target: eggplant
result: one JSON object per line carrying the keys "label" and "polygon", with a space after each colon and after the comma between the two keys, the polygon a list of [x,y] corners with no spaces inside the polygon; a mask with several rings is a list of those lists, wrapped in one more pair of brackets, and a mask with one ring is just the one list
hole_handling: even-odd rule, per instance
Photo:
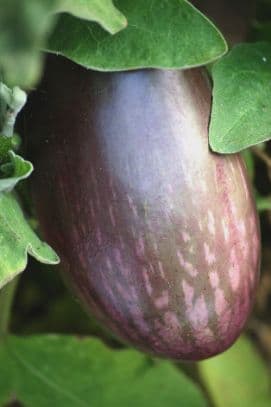
{"label": "eggplant", "polygon": [[119,338],[141,350],[150,354],[175,360],[200,360],[224,351],[234,342],[244,327],[252,306],[258,280],[260,243],[258,218],[245,166],[239,155],[223,156],[210,152],[208,145],[208,124],[210,115],[211,95],[210,85],[204,70],[199,68],[182,71],[158,70],[154,69],[107,73],[88,70],[60,56],[49,56],[45,75],[39,89],[32,93],[24,112],[24,118],[28,157],[33,161],[35,169],[32,179],[33,198],[43,235],[60,255],[62,274],[84,307]]}

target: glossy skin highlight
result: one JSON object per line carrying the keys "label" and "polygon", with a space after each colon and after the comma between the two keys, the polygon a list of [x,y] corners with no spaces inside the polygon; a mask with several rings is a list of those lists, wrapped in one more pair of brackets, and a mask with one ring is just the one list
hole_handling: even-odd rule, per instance
{"label": "glossy skin highlight", "polygon": [[45,238],[60,255],[63,274],[86,309],[123,340],[150,354],[173,359],[198,360],[220,353],[231,345],[243,329],[252,306],[258,278],[259,260],[259,227],[253,199],[244,164],[239,155],[221,156],[211,153],[208,147],[208,123],[210,114],[211,94],[208,81],[203,70],[172,71],[150,70],[116,73],[100,73],[86,70],[61,57],[50,57],[45,77],[39,90],[33,93],[25,111],[25,119],[29,158],[34,162],[33,191],[37,212]]}

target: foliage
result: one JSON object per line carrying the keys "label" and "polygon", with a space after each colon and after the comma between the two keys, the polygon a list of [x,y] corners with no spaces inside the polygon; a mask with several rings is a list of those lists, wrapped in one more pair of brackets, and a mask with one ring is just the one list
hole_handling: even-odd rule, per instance
{"label": "foliage", "polygon": [[47,39],[56,22],[56,13],[66,12],[80,18],[97,21],[106,29],[113,34],[126,26],[126,19],[113,5],[111,0],[82,0],[78,1],[68,0],[2,0],[0,4],[0,24],[1,28],[0,49],[0,72],[2,71],[2,79],[10,86],[18,85],[29,88],[37,82],[42,72],[42,63],[43,59],[40,49],[44,47]]}
{"label": "foliage", "polygon": [[[254,18],[250,42],[237,45],[227,53],[227,45],[218,28],[187,0],[155,0],[149,1],[113,0],[0,0],[0,239],[1,245],[0,268],[0,308],[0,406],[17,399],[27,407],[44,407],[48,405],[71,406],[175,406],[199,407],[211,404],[215,407],[267,406],[271,405],[270,379],[266,364],[271,362],[270,304],[271,292],[270,244],[271,222],[271,166],[270,149],[271,127],[270,81],[271,63],[271,0],[257,0],[258,15]],[[44,277],[33,261],[28,269],[30,276],[27,288],[20,284],[12,319],[15,332],[54,330],[68,330],[78,336],[52,335],[14,336],[6,333],[6,323],[9,316],[10,282],[27,267],[28,254],[44,264],[56,264],[60,261],[54,250],[41,240],[33,230],[22,208],[24,196],[19,194],[18,184],[30,176],[33,170],[32,164],[24,158],[21,140],[14,132],[15,119],[26,100],[26,95],[18,86],[28,91],[37,85],[43,71],[45,54],[42,50],[63,55],[86,67],[103,71],[148,68],[184,69],[208,64],[213,84],[213,102],[210,124],[210,148],[219,153],[235,153],[260,143],[266,142],[243,152],[253,185],[258,210],[261,215],[263,231],[263,273],[255,308],[247,333],[229,350],[222,355],[197,364],[175,366],[172,362],[159,361],[127,348],[92,322],[87,321],[83,312],[77,308],[67,291],[55,301],[51,289],[57,285],[58,274],[54,271]],[[83,334],[90,332],[107,341],[107,346],[98,338],[81,336],[83,324]],[[266,361],[259,354],[259,349],[266,357]],[[247,334],[255,340],[253,344]]]}
{"label": "foliage", "polygon": [[200,391],[180,371],[167,361],[155,361],[133,350],[125,350],[113,351],[94,338],[90,339],[77,338],[65,336],[42,335],[29,337],[10,337],[0,345],[0,405],[16,396],[25,405],[31,407],[45,407],[55,405],[70,407],[79,406],[114,406],[123,407],[128,406],[135,407],[139,406],[148,407],[178,406],[182,404],[193,407],[205,407],[206,403]]}
{"label": "foliage", "polygon": [[116,4],[128,18],[128,27],[112,37],[97,25],[78,20],[70,16],[62,16],[57,25],[49,41],[48,50],[65,56],[82,65],[96,70],[113,71],[155,67],[160,68],[185,68],[202,65],[213,61],[225,53],[227,49],[224,39],[213,25],[185,0],[173,0],[169,2],[165,0],[156,0],[148,2],[144,0],[138,0],[135,4],[134,0],[117,0]]}
{"label": "foliage", "polygon": [[257,353],[250,342],[245,337],[241,337],[231,349],[216,358],[210,359],[199,364],[199,370],[203,380],[210,394],[215,406],[222,407],[234,406],[237,407],[252,407],[257,405],[257,407],[266,407],[270,405],[271,394],[267,368],[264,364],[262,359]]}
{"label": "foliage", "polygon": [[57,264],[59,260],[56,254],[47,244],[42,242],[32,230],[24,218],[22,211],[14,195],[10,193],[0,193],[0,215],[1,231],[0,235],[1,247],[0,272],[0,288],[25,269],[27,261],[27,254],[33,255],[36,259],[49,264]]}
{"label": "foliage", "polygon": [[228,55],[214,65],[212,72],[212,76],[214,81],[212,118],[210,126],[210,144],[212,149],[217,152],[224,153],[233,153],[269,139],[270,138],[271,120],[270,86],[271,74],[271,44],[267,43],[257,43],[253,44],[242,44],[233,48]]}

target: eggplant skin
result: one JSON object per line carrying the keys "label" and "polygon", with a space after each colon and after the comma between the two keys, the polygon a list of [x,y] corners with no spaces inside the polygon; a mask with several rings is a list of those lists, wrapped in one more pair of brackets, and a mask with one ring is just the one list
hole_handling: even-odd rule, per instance
{"label": "eggplant skin", "polygon": [[124,72],[104,73],[87,70],[61,57],[51,56],[48,60],[45,76],[39,89],[32,93],[24,113],[24,118],[28,157],[33,161],[35,168],[32,184],[34,201],[44,236],[60,255],[63,276],[86,309],[122,340],[150,354],[176,360],[200,360],[224,351],[233,343],[243,329],[252,306],[258,280],[260,243],[258,219],[245,167],[239,155],[219,156],[208,149],[208,127],[211,99],[210,86],[204,71],[197,69],[183,71],[143,70]]}

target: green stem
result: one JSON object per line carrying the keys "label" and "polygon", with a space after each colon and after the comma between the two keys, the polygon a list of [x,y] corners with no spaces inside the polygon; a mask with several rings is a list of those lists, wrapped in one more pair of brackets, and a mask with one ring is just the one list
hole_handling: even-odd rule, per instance
{"label": "green stem", "polygon": [[18,282],[19,278],[17,277],[14,279],[4,287],[1,289],[0,294],[0,340],[8,334],[11,310],[12,308],[13,300]]}

